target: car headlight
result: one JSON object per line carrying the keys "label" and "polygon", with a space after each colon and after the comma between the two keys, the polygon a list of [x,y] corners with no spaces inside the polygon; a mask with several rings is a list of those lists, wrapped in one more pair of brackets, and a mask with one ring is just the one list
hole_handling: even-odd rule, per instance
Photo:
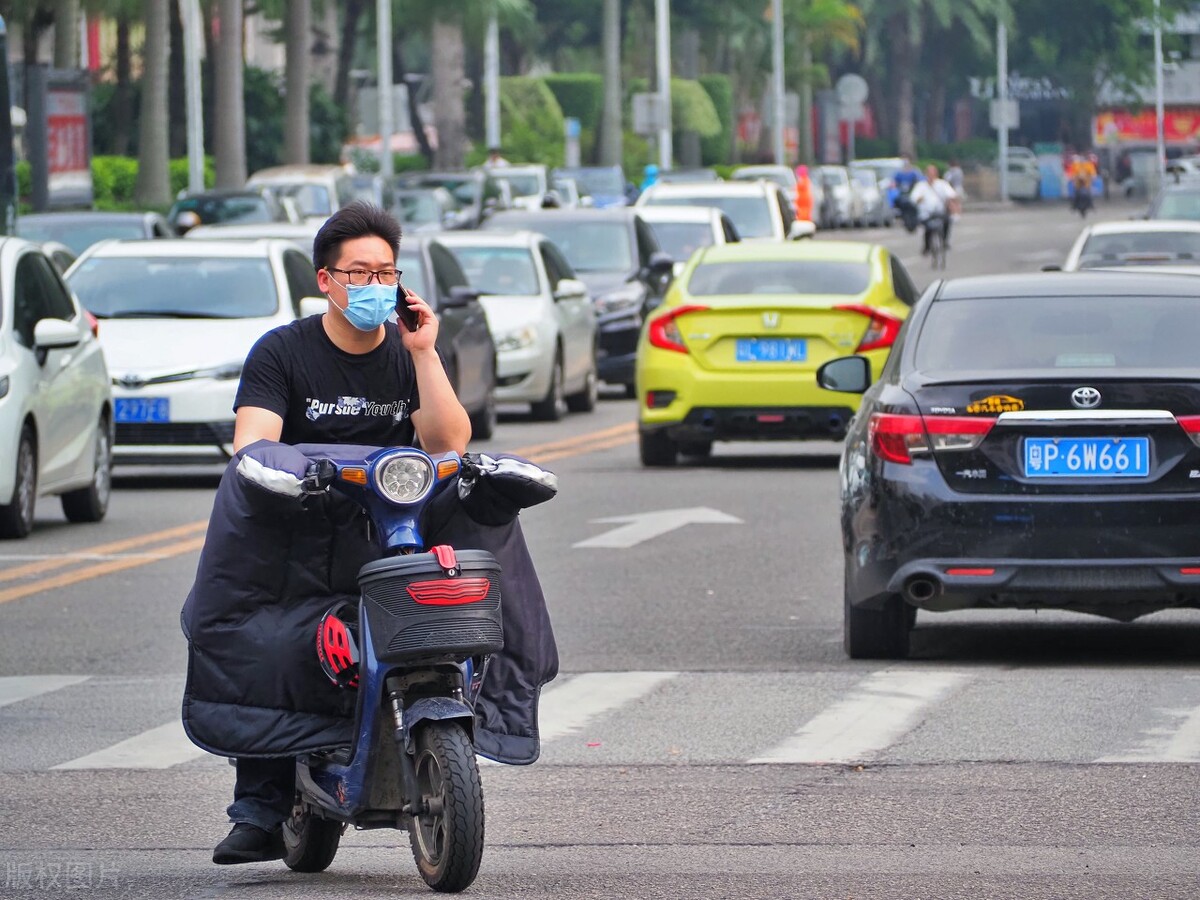
{"label": "car headlight", "polygon": [[610,313],[640,308],[642,301],[642,292],[635,284],[603,294],[595,299],[595,308],[598,313]]}
{"label": "car headlight", "polygon": [[496,339],[496,346],[498,351],[512,351],[535,345],[537,341],[537,332],[535,326],[529,325],[522,328],[503,334]]}
{"label": "car headlight", "polygon": [[429,460],[425,457],[412,454],[398,454],[376,464],[374,474],[376,488],[387,499],[398,504],[406,504],[415,502],[423,498],[431,488],[434,476],[434,470]]}

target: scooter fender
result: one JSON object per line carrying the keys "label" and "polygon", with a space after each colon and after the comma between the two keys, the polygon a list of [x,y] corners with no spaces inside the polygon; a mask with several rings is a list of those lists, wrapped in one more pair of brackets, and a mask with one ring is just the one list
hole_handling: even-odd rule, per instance
{"label": "scooter fender", "polygon": [[460,720],[470,739],[474,743],[475,716],[473,711],[465,702],[447,697],[428,697],[419,699],[405,707],[403,715],[405,732],[405,750],[411,755],[414,751],[412,736],[415,727],[423,721]]}

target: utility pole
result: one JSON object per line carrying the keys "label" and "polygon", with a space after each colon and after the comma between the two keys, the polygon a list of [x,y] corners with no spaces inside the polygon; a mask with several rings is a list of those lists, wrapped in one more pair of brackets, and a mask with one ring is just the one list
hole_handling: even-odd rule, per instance
{"label": "utility pole", "polygon": [[785,122],[783,20],[782,0],[772,0],[773,38],[772,56],[773,60],[773,85],[774,157],[777,165],[786,165],[784,136]]}
{"label": "utility pole", "polygon": [[392,177],[394,169],[391,146],[394,129],[393,116],[392,22],[391,11],[391,0],[377,0],[377,25],[378,88],[380,147],[380,172],[386,180]]}
{"label": "utility pole", "polygon": [[656,0],[656,53],[659,102],[661,119],[659,125],[658,137],[659,169],[666,172],[671,169],[673,156],[672,135],[671,77],[669,0]]}
{"label": "utility pole", "polygon": [[1162,32],[1160,0],[1154,0],[1154,54],[1156,105],[1156,147],[1158,188],[1165,182],[1166,168],[1164,129],[1164,66],[1162,43]]}
{"label": "utility pole", "polygon": [[484,56],[485,118],[486,145],[488,149],[501,147],[500,73],[499,52],[499,28],[497,16],[494,9],[489,18],[485,39]]}
{"label": "utility pole", "polygon": [[1008,117],[1008,75],[1006,26],[1002,20],[997,27],[997,71],[999,107],[998,124],[999,159],[998,163],[1000,200],[1004,202],[1008,200]]}
{"label": "utility pole", "polygon": [[603,47],[605,88],[600,153],[601,165],[623,165],[623,132],[621,94],[620,39],[620,0],[604,0],[604,42]]}
{"label": "utility pole", "polygon": [[188,190],[196,194],[204,190],[204,157],[201,74],[202,21],[198,0],[179,0],[179,9],[183,33],[187,148],[189,164]]}

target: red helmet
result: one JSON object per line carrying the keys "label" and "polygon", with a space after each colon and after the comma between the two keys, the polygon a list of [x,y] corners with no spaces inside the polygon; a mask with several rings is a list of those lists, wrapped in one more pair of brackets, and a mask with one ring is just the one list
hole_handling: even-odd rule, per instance
{"label": "red helmet", "polygon": [[358,682],[360,656],[356,638],[357,624],[357,604],[349,602],[344,602],[336,605],[324,614],[319,623],[316,638],[318,656],[322,669],[335,685],[344,688],[357,688]]}

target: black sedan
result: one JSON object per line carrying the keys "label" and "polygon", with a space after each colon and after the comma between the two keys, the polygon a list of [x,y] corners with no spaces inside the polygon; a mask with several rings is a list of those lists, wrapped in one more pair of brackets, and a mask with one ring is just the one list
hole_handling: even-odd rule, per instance
{"label": "black sedan", "polygon": [[409,235],[404,238],[395,263],[402,272],[401,282],[427,301],[439,318],[438,348],[447,361],[448,375],[460,401],[470,416],[473,439],[489,439],[493,436],[497,419],[495,395],[496,371],[496,350],[483,307],[454,255],[435,238],[419,235]]}
{"label": "black sedan", "polygon": [[484,224],[485,229],[528,230],[542,233],[558,247],[587,287],[595,307],[598,332],[597,363],[599,378],[610,385],[623,386],[628,396],[634,395],[634,366],[637,345],[645,313],[660,303],[673,274],[674,260],[662,251],[653,230],[633,208],[513,211],[497,213]]}
{"label": "black sedan", "polygon": [[1110,272],[993,276],[935,283],[916,304],[874,386],[866,359],[848,356],[829,362],[817,374],[823,388],[865,394],[847,435],[840,467],[843,547],[845,552],[844,641],[847,654],[858,659],[906,657],[917,610],[943,611],[971,608],[1060,608],[1126,621],[1169,607],[1200,607],[1200,372],[1200,278],[1188,275]]}

